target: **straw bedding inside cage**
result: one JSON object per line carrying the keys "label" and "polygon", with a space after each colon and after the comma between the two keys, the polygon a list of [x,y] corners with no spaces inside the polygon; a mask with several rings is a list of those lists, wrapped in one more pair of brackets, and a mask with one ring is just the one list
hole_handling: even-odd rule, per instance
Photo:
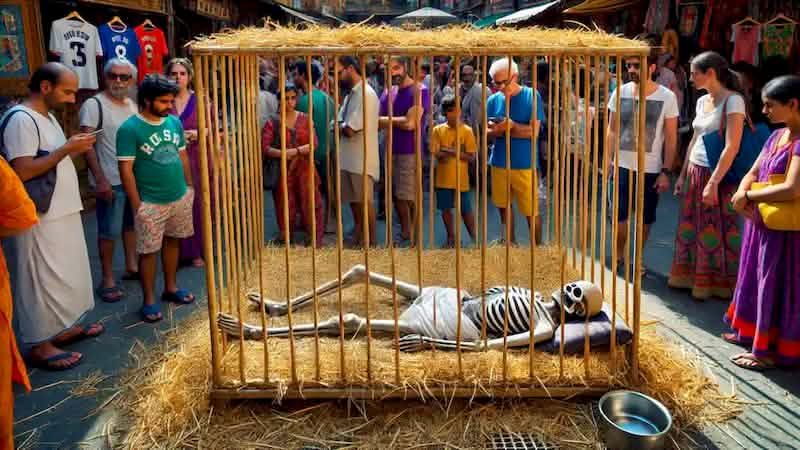
{"label": "straw bedding inside cage", "polygon": [[[395,379],[395,350],[392,345],[394,337],[390,334],[373,334],[370,352],[371,381],[378,384],[385,383],[390,388],[422,391],[424,396],[439,395],[442,387],[456,384],[473,386],[479,397],[484,386],[504,382],[518,382],[539,387],[604,385],[610,382],[612,375],[608,352],[590,354],[589,379],[585,378],[584,356],[566,356],[564,362],[564,376],[560,377],[559,355],[534,351],[533,378],[529,374],[529,353],[526,349],[510,349],[507,356],[506,376],[503,380],[503,351],[462,352],[463,380],[459,380],[458,357],[455,351],[432,350],[414,353],[399,352],[400,380]],[[327,385],[341,381],[339,337],[319,337],[319,351],[315,352],[316,341],[313,336],[295,337],[295,368],[299,384],[318,381]],[[422,285],[456,287],[455,251],[450,250],[424,251],[422,258]],[[265,298],[286,302],[284,248],[267,247],[261,255]],[[561,274],[558,251],[550,246],[536,249],[534,289],[547,297],[561,285]],[[361,332],[355,337],[344,338],[345,363],[344,376],[346,383],[367,384],[367,333]],[[279,385],[289,383],[291,379],[290,340],[283,337],[269,337],[267,349],[269,382]],[[290,261],[292,296],[309,291],[313,286],[310,248],[292,248]],[[481,256],[478,250],[463,250],[461,288],[474,296],[481,292]],[[258,384],[264,380],[265,355],[263,341],[246,341],[244,347],[246,381]],[[530,249],[510,248],[509,285],[530,288]],[[486,288],[506,284],[505,247],[490,247],[486,252],[485,275]],[[394,319],[391,291],[371,285],[369,299],[369,316],[373,319]],[[416,250],[397,250],[395,260],[397,279],[418,284]],[[317,250],[316,285],[337,277],[337,254],[335,249]],[[343,312],[367,316],[363,284],[342,290]],[[231,338],[223,359],[225,382],[236,384],[239,379],[240,344]],[[318,299],[318,321],[339,317],[338,296],[336,292]],[[391,275],[391,259],[387,249],[372,250],[369,255],[370,271]],[[344,251],[342,255],[342,272],[364,261],[363,251]],[[314,323],[314,307],[310,304],[292,314],[293,324]],[[260,311],[239,296],[241,307],[246,313],[246,322],[261,325]],[[260,281],[256,264],[251,264],[254,270],[243,290],[258,289]],[[288,317],[267,318],[269,327],[288,326]],[[564,275],[567,282],[580,279],[579,273],[567,266]],[[237,308],[235,301],[228,310],[227,300],[223,299],[223,309],[235,316]],[[618,368],[624,367],[624,353],[620,347],[616,359]],[[398,294],[399,313],[408,305]],[[620,313],[624,311],[624,300],[618,300],[617,309]],[[317,380],[317,353],[320,374]]]}

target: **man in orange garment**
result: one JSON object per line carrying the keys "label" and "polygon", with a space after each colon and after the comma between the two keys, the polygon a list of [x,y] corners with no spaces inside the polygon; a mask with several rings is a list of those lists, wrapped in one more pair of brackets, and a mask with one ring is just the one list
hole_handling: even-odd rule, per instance
{"label": "man in orange garment", "polygon": [[[24,384],[26,390],[31,391],[24,363],[18,351],[15,338],[11,327],[12,315],[12,301],[8,271],[2,250],[0,247],[0,406],[0,442],[0,450],[9,450],[14,448],[13,435],[13,399],[12,382]],[[35,207],[16,174],[4,159],[0,158],[0,238],[5,238],[26,230],[38,222]]]}

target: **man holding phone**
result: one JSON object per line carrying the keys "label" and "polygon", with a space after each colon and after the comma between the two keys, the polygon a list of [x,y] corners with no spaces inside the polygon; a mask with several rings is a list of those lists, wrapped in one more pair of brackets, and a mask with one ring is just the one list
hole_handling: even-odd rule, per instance
{"label": "man holding phone", "polygon": [[118,168],[116,142],[117,131],[122,123],[137,113],[137,106],[129,96],[131,87],[136,77],[137,68],[126,59],[113,58],[107,62],[104,69],[105,90],[86,100],[82,106],[79,115],[81,131],[90,134],[97,133],[97,140],[93,148],[87,152],[87,161],[89,168],[89,184],[94,190],[97,202],[96,207],[98,238],[98,246],[102,269],[102,280],[97,289],[97,294],[104,302],[117,302],[123,297],[123,293],[117,284],[113,272],[113,258],[115,241],[121,234],[125,251],[127,272],[123,279],[136,278],[137,273],[136,238],[133,225],[133,216],[122,185]]}

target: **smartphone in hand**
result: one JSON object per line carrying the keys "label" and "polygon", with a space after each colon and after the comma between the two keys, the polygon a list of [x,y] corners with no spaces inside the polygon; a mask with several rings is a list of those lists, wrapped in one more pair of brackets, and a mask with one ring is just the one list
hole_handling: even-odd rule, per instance
{"label": "smartphone in hand", "polygon": [[104,132],[104,130],[102,129],[97,129],[91,132],[87,133],[88,136],[95,136]]}

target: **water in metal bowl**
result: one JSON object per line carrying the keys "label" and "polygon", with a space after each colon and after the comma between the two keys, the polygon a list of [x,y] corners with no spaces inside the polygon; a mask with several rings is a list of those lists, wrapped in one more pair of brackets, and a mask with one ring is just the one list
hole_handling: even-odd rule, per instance
{"label": "water in metal bowl", "polygon": [[607,393],[601,398],[598,406],[604,427],[604,439],[609,449],[635,449],[650,450],[663,448],[666,440],[666,436],[672,425],[672,419],[670,413],[661,403],[650,397],[637,392],[626,390],[620,390]]}

